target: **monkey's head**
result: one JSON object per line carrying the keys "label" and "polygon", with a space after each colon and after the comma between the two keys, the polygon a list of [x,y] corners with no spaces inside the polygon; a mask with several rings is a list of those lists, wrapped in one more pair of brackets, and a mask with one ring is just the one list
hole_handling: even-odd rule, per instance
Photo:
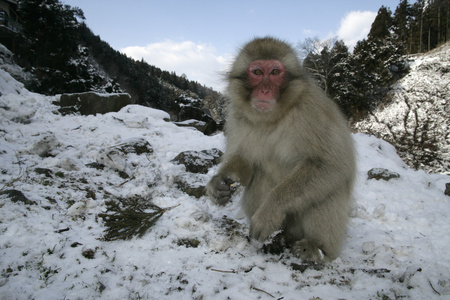
{"label": "monkey's head", "polygon": [[257,38],[246,44],[242,49],[236,59],[229,74],[229,93],[232,99],[235,110],[241,112],[251,119],[269,121],[283,115],[285,111],[295,103],[294,98],[288,94],[298,95],[298,90],[302,85],[303,72],[299,61],[295,52],[291,46],[284,42],[274,38],[267,37],[265,38]]}

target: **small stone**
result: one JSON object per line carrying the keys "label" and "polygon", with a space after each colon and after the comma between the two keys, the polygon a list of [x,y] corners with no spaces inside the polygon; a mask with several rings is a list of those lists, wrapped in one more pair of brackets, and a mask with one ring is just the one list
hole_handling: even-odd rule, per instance
{"label": "small stone", "polygon": [[374,168],[368,171],[368,179],[374,179],[378,180],[382,179],[386,181],[390,181],[388,180],[399,178],[400,176],[399,174],[388,170],[389,169],[379,168]]}
{"label": "small stone", "polygon": [[35,170],[34,170],[37,174],[44,175],[46,176],[44,177],[52,178],[52,176],[53,172],[49,169],[45,168],[35,168]]}
{"label": "small stone", "polygon": [[85,258],[90,259],[94,259],[95,257],[95,250],[91,249],[86,249],[82,251],[82,254]]}
{"label": "small stone", "polygon": [[379,205],[374,209],[373,214],[372,214],[374,218],[380,218],[384,216],[385,215],[385,211],[386,207],[384,204],[381,204]]}
{"label": "small stone", "polygon": [[60,167],[65,170],[68,171],[77,171],[79,170],[78,163],[75,159],[68,157],[61,159],[60,163]]}
{"label": "small stone", "polygon": [[183,238],[178,240],[177,243],[178,246],[184,246],[187,248],[196,248],[199,246],[200,242],[198,239],[194,238]]}
{"label": "small stone", "polygon": [[43,134],[43,135],[42,139],[35,143],[33,145],[30,150],[31,153],[39,155],[41,157],[49,157],[53,155],[54,150],[58,147],[58,143],[54,135],[50,133],[46,134]]}
{"label": "small stone", "polygon": [[364,254],[369,254],[373,253],[373,252],[375,249],[375,242],[371,241],[367,242],[364,242],[362,245],[362,250]]}
{"label": "small stone", "polygon": [[91,168],[93,168],[99,170],[103,170],[105,167],[105,165],[95,162],[87,164],[86,163],[86,167]]}

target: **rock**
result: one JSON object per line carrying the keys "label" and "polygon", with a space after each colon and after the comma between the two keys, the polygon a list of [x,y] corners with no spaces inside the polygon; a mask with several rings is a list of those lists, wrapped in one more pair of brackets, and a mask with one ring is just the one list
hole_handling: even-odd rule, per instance
{"label": "rock", "polygon": [[199,121],[194,119],[192,119],[188,120],[179,122],[174,122],[174,124],[180,127],[191,127],[196,129],[199,131],[204,132],[206,128],[207,124],[207,123],[203,121]]}
{"label": "rock", "polygon": [[53,172],[49,169],[45,168],[35,168],[34,171],[38,174],[46,176],[44,177],[52,178],[53,176],[52,177]]}
{"label": "rock", "polygon": [[104,165],[111,169],[121,172],[125,172],[126,166],[126,155],[122,152],[115,148],[106,148],[108,149],[103,149],[99,151],[99,154],[97,158],[97,162],[102,165]]}
{"label": "rock", "polygon": [[219,126],[214,119],[203,110],[192,106],[183,106],[180,111],[178,115],[177,122],[174,123],[179,126],[186,126],[193,127],[202,132],[206,135],[210,135],[214,133],[219,130]]}
{"label": "rock", "polygon": [[372,214],[375,219],[380,218],[385,216],[385,212],[386,206],[383,204],[378,205],[375,209],[374,208],[373,214]]}
{"label": "rock", "polygon": [[444,194],[448,196],[450,196],[450,183],[446,183],[446,188]]}
{"label": "rock", "polygon": [[104,94],[92,92],[85,92],[87,93],[61,94],[59,105],[61,106],[60,112],[64,115],[78,112],[82,115],[88,115],[103,114],[111,112],[118,112],[119,110],[127,105],[131,104],[131,96],[126,93],[108,94]]}
{"label": "rock", "polygon": [[199,246],[200,242],[198,239],[194,238],[183,238],[178,240],[177,243],[178,246],[184,246],[187,248],[196,248]]}
{"label": "rock", "polygon": [[392,179],[399,178],[400,176],[398,173],[392,172],[387,169],[381,168],[374,168],[368,171],[368,179],[374,179],[378,180],[383,179],[383,180],[388,181]]}
{"label": "rock", "polygon": [[371,216],[367,211],[365,207],[359,205],[354,207],[353,207],[350,212],[350,217],[353,218],[358,218],[366,220],[371,220],[372,217]]}
{"label": "rock", "polygon": [[59,163],[61,168],[67,171],[77,171],[79,170],[78,163],[75,159],[68,157],[64,157],[66,158],[61,159],[60,163]]}
{"label": "rock", "polygon": [[183,121],[193,119],[199,120],[203,120],[205,118],[210,117],[201,109],[190,105],[186,105],[181,107],[180,111],[178,114],[178,121]]}
{"label": "rock", "polygon": [[206,195],[205,185],[208,179],[204,174],[208,173],[209,169],[220,162],[220,158],[223,154],[223,152],[215,148],[207,150],[199,151],[188,151],[182,152],[173,159],[172,162],[185,165],[186,171],[176,177],[174,181],[178,188],[189,195],[198,198]]}
{"label": "rock", "polygon": [[375,249],[375,242],[371,241],[367,242],[364,242],[362,245],[362,252],[365,254],[369,254],[373,253],[373,252]]}
{"label": "rock", "polygon": [[39,155],[41,157],[49,157],[54,155],[54,150],[58,147],[58,143],[54,135],[50,133],[46,133],[48,134],[43,134],[43,137],[39,141],[35,143],[31,146],[30,153]]}
{"label": "rock", "polygon": [[153,153],[153,149],[149,143],[149,142],[142,138],[133,138],[135,139],[130,139],[119,145],[115,147],[115,148],[119,150],[123,153],[125,154],[134,153],[138,155],[145,154],[149,154]]}
{"label": "rock", "polygon": [[28,205],[36,205],[37,203],[33,201],[28,199],[21,191],[15,190],[6,190],[1,192],[0,191],[0,195],[6,195],[13,203],[21,202]]}
{"label": "rock", "polygon": [[75,242],[70,245],[72,248],[75,248],[84,244],[77,242]]}
{"label": "rock", "polygon": [[199,151],[188,151],[182,152],[171,161],[180,164],[184,164],[187,172],[195,173],[199,173],[206,174],[213,165],[217,165],[220,161],[220,158],[224,153],[218,149],[214,148],[214,149]]}
{"label": "rock", "polygon": [[145,139],[141,138],[132,138],[118,145],[104,149],[100,150],[97,160],[97,164],[90,164],[90,167],[101,168],[101,166],[106,166],[110,168],[119,172],[122,178],[128,178],[128,176],[125,172],[127,164],[127,154],[133,153],[138,155],[145,154],[149,154],[153,153],[153,149],[149,143]]}
{"label": "rock", "polygon": [[193,180],[187,176],[177,176],[174,180],[174,182],[180,190],[191,196],[195,197],[196,198],[201,198],[201,197],[206,195],[206,192],[205,185],[200,182]]}
{"label": "rock", "polygon": [[94,259],[95,257],[95,252],[97,252],[93,249],[83,249],[82,252],[82,256],[83,256],[88,259]]}
{"label": "rock", "polygon": [[75,217],[81,216],[85,214],[89,211],[97,207],[97,205],[95,201],[88,199],[87,199],[74,203],[70,208],[69,206],[68,211],[67,211],[70,216]]}
{"label": "rock", "polygon": [[87,164],[86,163],[86,167],[93,168],[99,170],[103,170],[105,167],[105,165],[95,162]]}
{"label": "rock", "polygon": [[209,220],[211,219],[211,215],[204,211],[195,211],[190,215],[194,220],[205,223],[210,221]]}

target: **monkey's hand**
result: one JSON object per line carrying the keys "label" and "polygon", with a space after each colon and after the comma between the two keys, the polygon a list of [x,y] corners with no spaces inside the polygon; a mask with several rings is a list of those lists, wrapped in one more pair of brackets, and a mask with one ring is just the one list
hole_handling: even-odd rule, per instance
{"label": "monkey's hand", "polygon": [[208,183],[206,186],[207,195],[218,205],[224,205],[230,201],[232,194],[234,190],[232,186],[233,182],[230,178],[226,177],[225,178],[219,175],[215,175]]}
{"label": "monkey's hand", "polygon": [[273,207],[270,203],[272,202],[266,201],[255,213],[251,218],[250,236],[262,242],[268,238],[275,232],[282,229],[283,223],[285,218],[284,214],[279,207]]}

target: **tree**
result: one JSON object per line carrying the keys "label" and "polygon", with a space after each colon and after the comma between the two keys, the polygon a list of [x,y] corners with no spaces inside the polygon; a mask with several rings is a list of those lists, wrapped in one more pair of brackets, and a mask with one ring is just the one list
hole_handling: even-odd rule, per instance
{"label": "tree", "polygon": [[450,0],[417,0],[411,7],[411,22],[409,38],[409,53],[414,53],[432,50],[443,43],[449,41],[450,11]]}
{"label": "tree", "polygon": [[330,81],[332,73],[338,63],[338,59],[334,57],[330,50],[336,42],[338,38],[333,38],[321,41],[317,38],[312,39],[307,39],[299,45],[300,50],[302,51],[305,56],[303,63],[304,68],[311,73],[320,86],[328,93],[329,88],[331,85]]}
{"label": "tree", "polygon": [[34,73],[38,79],[37,85],[33,90],[47,94],[51,94],[63,92],[70,90],[85,90],[85,81],[76,79],[81,79],[83,73],[87,73],[87,69],[81,64],[75,64],[74,59],[80,56],[80,50],[78,46],[78,28],[79,24],[78,19],[84,19],[83,13],[80,9],[61,4],[58,0],[22,0],[19,4],[18,12],[22,21],[23,29],[23,33],[26,38],[26,42],[19,50],[19,56],[26,57],[27,66],[34,68]]}
{"label": "tree", "polygon": [[342,40],[337,40],[330,52],[332,58],[331,63],[336,65],[330,75],[329,88],[328,87],[329,94],[340,107],[347,117],[353,117],[353,114],[356,110],[356,105],[358,98],[354,96],[358,93],[355,87],[356,79],[354,70],[353,57],[349,52],[348,48]]}
{"label": "tree", "polygon": [[[395,42],[400,45],[407,45],[409,35],[411,34],[412,11],[411,6],[408,2],[408,0],[402,0],[397,7],[394,13],[393,20],[392,18],[393,24],[393,32],[395,36]],[[411,49],[411,43],[408,48]]]}
{"label": "tree", "polygon": [[389,8],[382,6],[379,10],[377,15],[373,23],[372,24],[371,29],[368,35],[368,39],[384,39],[390,36],[391,34],[392,24],[393,26],[392,14]]}
{"label": "tree", "polygon": [[330,39],[322,41],[316,39],[306,39],[303,43],[299,43],[299,47],[305,57],[303,63],[304,68],[310,72],[319,85],[341,108],[346,115],[350,117],[352,113],[355,90],[354,86],[355,80],[352,65],[352,59],[348,49],[344,42],[335,37]]}

